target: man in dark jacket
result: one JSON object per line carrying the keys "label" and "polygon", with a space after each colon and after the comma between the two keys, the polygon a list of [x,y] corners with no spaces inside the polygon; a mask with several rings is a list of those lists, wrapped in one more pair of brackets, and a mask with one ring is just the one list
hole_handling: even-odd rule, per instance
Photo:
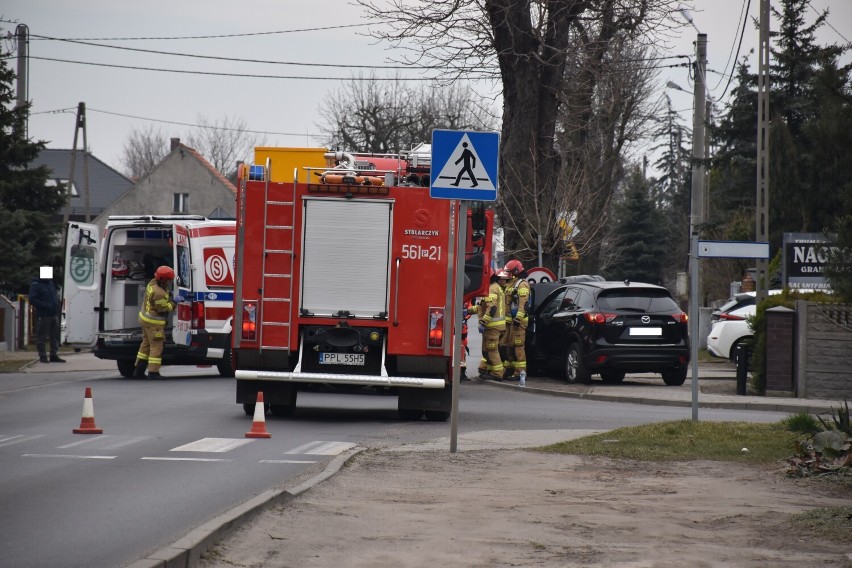
{"label": "man in dark jacket", "polygon": [[[56,287],[53,281],[53,268],[42,266],[40,270],[40,277],[32,280],[29,292],[29,302],[35,308],[34,315],[36,319],[37,341],[37,348],[42,363],[64,363],[65,361],[58,356],[59,339],[60,331],[59,327],[60,303]],[[46,344],[49,340],[50,347],[50,359],[46,354]]]}

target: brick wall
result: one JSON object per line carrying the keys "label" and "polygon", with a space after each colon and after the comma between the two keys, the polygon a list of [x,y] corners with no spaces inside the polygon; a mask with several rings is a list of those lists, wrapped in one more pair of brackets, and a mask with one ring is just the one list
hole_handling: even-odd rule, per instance
{"label": "brick wall", "polygon": [[795,395],[794,374],[794,341],[796,312],[786,307],[779,306],[766,310],[767,332],[766,395],[778,394]]}
{"label": "brick wall", "polygon": [[802,301],[796,301],[798,339],[796,371],[797,392],[799,397],[837,400],[852,399],[852,305],[831,305]]}

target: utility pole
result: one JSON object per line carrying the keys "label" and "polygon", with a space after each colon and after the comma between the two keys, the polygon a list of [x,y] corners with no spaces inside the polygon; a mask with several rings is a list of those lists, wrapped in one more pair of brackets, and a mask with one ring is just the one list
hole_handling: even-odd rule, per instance
{"label": "utility pole", "polygon": [[692,420],[698,421],[698,352],[700,328],[699,324],[700,298],[700,276],[698,250],[700,225],[705,222],[704,213],[705,192],[704,175],[705,115],[707,34],[698,33],[696,44],[696,60],[694,72],[694,106],[691,195],[690,230],[690,304],[689,313],[691,345]]}
{"label": "utility pole", "polygon": [[[85,221],[90,223],[90,200],[87,144],[87,140],[85,110],[85,102],[79,102],[76,116],[70,167],[69,182],[73,187],[75,173],[78,133],[82,128],[83,136],[83,160],[84,182],[85,208]],[[65,219],[65,225],[68,221],[69,213],[66,212]]]}
{"label": "utility pole", "polygon": [[[768,218],[769,202],[769,125],[770,121],[769,110],[769,34],[770,0],[760,0],[759,29],[758,96],[757,121],[757,146],[755,222],[755,242],[769,242]],[[768,259],[758,259],[756,263],[756,300],[758,304],[764,299],[769,286],[768,275]]]}
{"label": "utility pole", "polygon": [[[28,59],[27,47],[28,39],[28,27],[24,24],[19,24],[16,28],[17,48],[18,52],[17,59],[17,79],[16,108],[20,108],[26,105],[28,98],[28,79],[27,75]],[[28,139],[28,115],[24,117],[23,130],[23,137]]]}

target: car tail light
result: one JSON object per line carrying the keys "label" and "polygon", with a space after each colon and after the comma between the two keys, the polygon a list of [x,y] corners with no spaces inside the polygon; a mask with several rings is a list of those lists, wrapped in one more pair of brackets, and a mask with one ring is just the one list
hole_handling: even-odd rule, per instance
{"label": "car tail light", "polygon": [[740,321],[746,319],[743,317],[726,313],[723,313],[719,315],[719,320],[722,321]]}
{"label": "car tail light", "polygon": [[618,316],[614,313],[602,312],[588,312],[583,314],[585,318],[589,323],[596,324],[604,324],[610,322]]}
{"label": "car tail light", "polygon": [[192,310],[191,329],[205,329],[206,325],[205,312],[205,306],[204,302],[192,302]]}
{"label": "car tail light", "polygon": [[256,326],[257,304],[255,301],[243,301],[242,308],[242,340],[256,340]]}
{"label": "car tail light", "polygon": [[672,314],[673,319],[677,322],[679,323],[686,324],[688,321],[688,317],[687,313],[679,312],[677,313]]}
{"label": "car tail light", "polygon": [[428,338],[428,348],[439,348],[443,347],[443,330],[445,310],[440,307],[429,307]]}

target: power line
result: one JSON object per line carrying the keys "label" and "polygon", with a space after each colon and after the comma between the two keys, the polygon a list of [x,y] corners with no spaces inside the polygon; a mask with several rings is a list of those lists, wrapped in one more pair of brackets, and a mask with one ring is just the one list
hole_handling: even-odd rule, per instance
{"label": "power line", "polygon": [[[252,59],[205,55],[176,52],[109,45],[74,39],[37,35],[31,34],[31,37],[46,40],[63,42],[96,47],[153,54],[244,63],[249,63],[298,66],[367,69],[411,70],[416,69],[447,69],[447,67],[414,65],[356,65],[333,63],[313,63]],[[643,58],[613,60],[612,63],[624,63],[658,61],[672,59],[689,59],[688,55],[674,55],[670,56],[658,56]]]}
{"label": "power line", "polygon": [[[360,81],[440,81],[441,77],[343,77],[321,76],[291,76],[264,74],[233,73],[172,69],[153,67],[124,65],[82,61],[29,55],[29,59],[102,67],[121,69],[161,72],[180,74],[250,78],[300,80]],[[488,75],[465,76],[459,75],[454,79],[473,80],[489,80],[495,77]],[[662,65],[645,68],[650,69],[682,67],[686,67],[689,63],[674,63],[676,64]]]}
{"label": "power line", "polygon": [[[834,31],[845,41],[849,44],[850,40],[848,39],[829,22],[826,17],[825,23]],[[813,6],[809,4],[810,9],[819,16],[823,15],[818,11]]]}
{"label": "power line", "polygon": [[[320,80],[347,81],[359,80],[370,81],[437,81],[437,77],[421,77],[411,78],[389,77],[372,77],[364,78],[320,76],[288,76],[264,74],[252,74],[183,70],[113,64],[90,62],[35,56],[30,55],[30,59],[112,68],[162,72],[182,74],[251,78],[302,80]],[[473,77],[458,77],[462,79],[472,80],[489,79],[489,76],[477,76]]]}
{"label": "power line", "polygon": [[[88,41],[125,41],[148,40],[183,40],[206,39],[215,39],[259,36],[321,31],[368,26],[373,24],[365,23],[359,24],[350,24],[335,26],[331,26],[308,28],[289,30],[282,30],[263,32],[253,32],[233,34],[202,35],[194,36],[167,36],[135,37],[89,38],[65,38],[69,40]],[[38,36],[34,36],[38,39],[52,39]]]}
{"label": "power line", "polygon": [[[159,123],[213,130],[230,131],[243,133],[286,136],[306,136],[305,132],[295,133],[283,132],[263,131],[225,127],[160,119],[141,116],[93,108],[87,106],[87,111],[97,113],[120,117]],[[74,114],[76,111],[76,107],[67,107],[69,108],[56,109],[31,113],[31,115],[48,114]],[[317,136],[315,135],[306,134],[310,136]]]}
{"label": "power line", "polygon": [[363,65],[312,63],[250,59],[184,53],[109,45],[89,42],[89,41],[76,40],[37,35],[31,34],[31,37],[88,46],[144,53],[202,59],[246,63],[251,63],[316,67],[348,68],[405,70],[414,69],[435,69],[438,67],[432,67],[412,65],[403,66]]}
{"label": "power line", "polygon": [[[750,1],[743,0],[741,12],[741,25],[738,21],[738,26],[737,30],[740,34],[739,44],[737,48],[737,54],[732,66],[728,84],[730,86],[730,81],[736,68],[736,62],[738,58],[744,35],[744,32],[748,16],[748,12],[750,8]],[[734,50],[734,43],[732,43],[727,62],[726,63],[724,73],[727,73],[728,65],[731,64],[731,56]],[[724,80],[724,74],[723,76],[711,91],[711,92],[715,91]],[[725,91],[720,98],[722,98],[727,90],[727,85]]]}

